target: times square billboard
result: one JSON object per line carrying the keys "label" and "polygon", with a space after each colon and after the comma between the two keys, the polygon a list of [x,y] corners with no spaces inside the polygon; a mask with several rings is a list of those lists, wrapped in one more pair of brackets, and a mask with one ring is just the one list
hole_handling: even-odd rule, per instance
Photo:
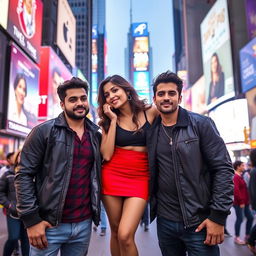
{"label": "times square billboard", "polygon": [[0,8],[1,12],[0,19],[0,24],[5,30],[7,27],[8,14],[9,0],[0,0]]}
{"label": "times square billboard", "polygon": [[204,74],[205,78],[206,98],[206,102],[208,110],[211,109],[224,101],[231,98],[235,95],[234,89],[233,68],[232,56],[230,38],[230,33],[227,0],[217,0],[202,22],[200,27],[201,31],[201,37],[202,53]]}
{"label": "times square billboard", "polygon": [[40,71],[40,89],[39,93],[41,100],[39,107],[39,120],[42,121],[53,118],[57,117],[62,111],[59,98],[57,92],[57,87],[66,80],[70,79],[72,76],[72,74],[58,56],[52,49],[53,48],[46,46],[48,47],[41,47]]}
{"label": "times square billboard", "polygon": [[42,27],[43,5],[41,0],[26,0],[28,1],[20,0],[9,0],[9,5],[8,20],[7,31],[25,52],[29,55],[38,63],[40,59],[40,51],[41,43]]}
{"label": "times square billboard", "polygon": [[145,21],[141,23],[133,23],[132,26],[132,71],[133,83],[134,87],[138,93],[139,97],[142,99],[146,99],[149,104],[152,100],[150,89],[150,75],[149,71],[150,66],[149,53],[149,40],[148,25]]}
{"label": "times square billboard", "polygon": [[39,91],[39,69],[37,65],[33,62],[23,53],[21,49],[13,43],[11,46],[10,71],[9,78],[9,88],[7,118],[6,129],[18,134],[28,134],[33,127],[37,125],[38,117]]}

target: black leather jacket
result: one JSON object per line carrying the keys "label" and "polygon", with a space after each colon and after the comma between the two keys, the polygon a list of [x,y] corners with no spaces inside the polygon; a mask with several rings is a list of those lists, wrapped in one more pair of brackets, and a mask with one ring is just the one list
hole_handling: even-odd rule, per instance
{"label": "black leather jacket", "polygon": [[[232,205],[233,199],[233,172],[232,164],[224,143],[218,132],[214,123],[210,118],[191,112],[179,107],[178,119],[175,127],[173,131],[173,141],[172,152],[176,186],[184,223],[185,227],[192,227],[198,224],[206,218],[208,218],[215,222],[223,225]],[[147,135],[150,173],[151,177],[150,184],[151,221],[153,221],[157,214],[157,202],[156,198],[157,184],[157,175],[158,171],[156,153],[159,127],[161,122],[160,116],[153,124]]]}
{"label": "black leather jacket", "polygon": [[[15,178],[15,183],[17,194],[17,209],[19,215],[27,228],[38,223],[44,219],[55,226],[61,221],[62,213],[69,184],[72,169],[74,140],[74,132],[68,127],[63,112],[57,118],[44,122],[33,129],[26,140],[21,153],[21,160],[18,171]],[[100,143],[101,136],[96,125],[86,118],[86,128],[88,129],[92,145],[94,160],[95,160],[91,171],[91,204],[93,215],[93,220],[97,226],[100,218],[100,173],[101,166]]]}

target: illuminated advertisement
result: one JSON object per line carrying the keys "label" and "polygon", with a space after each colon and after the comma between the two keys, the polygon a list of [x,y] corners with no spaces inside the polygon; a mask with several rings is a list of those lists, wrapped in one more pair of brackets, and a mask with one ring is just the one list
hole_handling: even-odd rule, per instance
{"label": "illuminated advertisement", "polygon": [[248,127],[249,123],[248,118],[248,110],[247,103],[246,99],[237,99],[239,100],[230,101],[223,104],[219,106],[214,110],[209,112],[209,116],[213,119],[217,127],[219,132],[225,143],[242,142],[244,141],[244,127]]}
{"label": "illuminated advertisement", "polygon": [[60,104],[60,100],[57,93],[57,87],[66,80],[71,79],[72,75],[71,73],[54,51],[49,47],[41,47],[41,58],[40,65],[41,69],[40,76],[40,90],[39,94],[41,98],[41,101],[39,105],[39,114],[40,120],[44,120],[54,118],[58,116],[62,111]]}
{"label": "illuminated advertisement", "polygon": [[11,47],[11,61],[10,66],[9,89],[8,105],[7,122],[7,130],[14,130],[20,133],[27,134],[37,123],[38,110],[39,98],[39,70],[37,66],[30,60],[26,57],[18,47],[13,44]]}
{"label": "illuminated advertisement", "polygon": [[[5,62],[6,56],[7,44],[7,40],[3,33],[0,31],[0,66],[0,113],[3,113],[3,105],[4,97],[3,99],[4,91],[4,87],[5,69]],[[0,118],[0,124],[2,124],[1,120]]]}
{"label": "illuminated advertisement", "polygon": [[41,39],[42,29],[42,25],[43,5],[41,0],[9,0],[9,9],[7,30],[10,35],[17,41],[24,51],[25,51],[37,62],[39,62],[40,55]]}
{"label": "illuminated advertisement", "polygon": [[135,37],[133,43],[133,66],[135,71],[148,71],[149,69],[149,48],[148,37]]}
{"label": "illuminated advertisement", "polygon": [[91,104],[96,107],[98,106],[97,100],[98,92],[98,77],[97,73],[92,73],[91,91]]}
{"label": "illuminated advertisement", "polygon": [[256,143],[256,86],[255,88],[247,92],[246,95],[248,106],[249,119],[250,127],[250,135],[251,143],[254,144]]}
{"label": "illuminated advertisement", "polygon": [[148,24],[145,22],[141,23],[133,23],[132,26],[132,36],[135,37],[144,36],[148,36]]}
{"label": "illuminated advertisement", "polygon": [[227,2],[226,0],[218,0],[213,6],[208,13],[201,24],[201,37],[202,53],[206,92],[206,103],[209,110],[225,100],[235,96],[232,61],[229,24]]}
{"label": "illuminated advertisement", "polygon": [[58,8],[57,29],[57,44],[59,48],[62,52],[70,64],[70,65],[74,67],[75,65],[76,39],[76,20],[70,7],[67,0],[58,0]]}
{"label": "illuminated advertisement", "polygon": [[7,29],[8,12],[9,1],[10,0],[0,0],[0,8],[1,12],[0,19],[0,25],[5,29]]}
{"label": "illuminated advertisement", "polygon": [[149,104],[150,102],[151,104],[152,100],[151,94],[149,90],[150,86],[150,83],[149,72],[134,72],[134,87],[138,94],[140,99],[146,99]]}
{"label": "illuminated advertisement", "polygon": [[248,34],[250,39],[254,39],[252,38],[256,37],[256,1],[254,0],[246,0],[245,2],[246,8],[246,12],[247,28]]}
{"label": "illuminated advertisement", "polygon": [[191,88],[187,89],[184,89],[182,92],[182,100],[180,105],[184,108],[190,111],[192,111],[192,93]]}
{"label": "illuminated advertisement", "polygon": [[97,72],[98,62],[98,57],[97,40],[98,36],[97,29],[96,25],[94,25],[92,31],[92,73],[93,73]]}
{"label": "illuminated advertisement", "polygon": [[205,114],[207,111],[205,93],[205,80],[204,76],[201,76],[191,88],[191,98],[192,108],[191,110],[196,113],[203,114]]}
{"label": "illuminated advertisement", "polygon": [[251,89],[256,86],[256,38],[253,39],[253,40],[248,43],[245,47],[240,50],[240,61],[241,77],[242,87],[242,91],[245,92]]}

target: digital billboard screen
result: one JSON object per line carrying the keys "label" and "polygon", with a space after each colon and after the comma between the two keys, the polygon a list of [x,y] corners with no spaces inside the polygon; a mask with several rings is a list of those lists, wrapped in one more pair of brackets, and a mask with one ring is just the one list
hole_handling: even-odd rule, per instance
{"label": "digital billboard screen", "polygon": [[133,67],[135,71],[148,71],[149,69],[149,48],[148,37],[135,37],[133,40]]}
{"label": "digital billboard screen", "polygon": [[62,111],[60,104],[60,100],[57,91],[57,87],[66,80],[70,79],[73,75],[71,73],[62,61],[54,51],[49,47],[41,47],[40,76],[40,91],[41,101],[39,105],[39,116],[42,120],[54,118],[58,116]]}
{"label": "digital billboard screen", "polygon": [[210,109],[235,95],[234,88],[233,69],[230,36],[229,20],[227,2],[226,0],[218,0],[213,6],[208,13],[201,24],[201,39],[203,63],[204,74],[205,78],[206,96],[206,100],[207,108]]}
{"label": "digital billboard screen", "polygon": [[5,70],[6,57],[7,43],[7,39],[1,31],[0,32],[0,69],[0,126],[2,123],[2,119],[1,118],[4,111],[4,104],[3,106],[4,100],[4,88]]}
{"label": "digital billboard screen", "polygon": [[71,9],[67,0],[58,0],[58,6],[57,27],[57,44],[59,48],[62,52],[72,67],[76,66],[75,65],[76,42],[76,20]]}
{"label": "digital billboard screen", "polygon": [[239,99],[237,100],[229,101],[219,106],[212,111],[209,112],[209,116],[213,119],[219,131],[219,132],[225,143],[242,142],[244,141],[244,127],[248,127],[249,123],[248,118],[248,114],[247,99]]}
{"label": "digital billboard screen", "polygon": [[40,56],[41,39],[42,29],[43,5],[41,0],[9,0],[9,6],[8,21],[7,30],[8,32],[22,48],[25,51],[37,62],[39,62]]}
{"label": "digital billboard screen", "polygon": [[12,44],[11,49],[11,60],[10,67],[9,88],[8,105],[7,120],[7,129],[17,131],[17,132],[27,134],[37,123],[38,115],[39,93],[39,68],[28,58],[25,55],[16,45]]}
{"label": "digital billboard screen", "polygon": [[246,95],[248,106],[249,121],[250,125],[250,138],[252,142],[253,140],[255,144],[256,140],[256,87],[247,92]]}
{"label": "digital billboard screen", "polygon": [[1,12],[0,19],[0,24],[5,30],[7,27],[8,11],[9,4],[9,0],[0,0],[0,8]]}
{"label": "digital billboard screen", "polygon": [[245,92],[251,89],[256,86],[256,38],[252,39],[247,45],[240,50],[240,61],[241,77],[242,87],[242,91]]}

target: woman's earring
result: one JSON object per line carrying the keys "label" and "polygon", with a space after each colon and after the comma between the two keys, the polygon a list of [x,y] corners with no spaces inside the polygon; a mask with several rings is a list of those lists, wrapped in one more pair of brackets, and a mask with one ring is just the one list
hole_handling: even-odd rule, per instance
{"label": "woman's earring", "polygon": [[128,95],[127,97],[129,101],[132,99],[131,95]]}

